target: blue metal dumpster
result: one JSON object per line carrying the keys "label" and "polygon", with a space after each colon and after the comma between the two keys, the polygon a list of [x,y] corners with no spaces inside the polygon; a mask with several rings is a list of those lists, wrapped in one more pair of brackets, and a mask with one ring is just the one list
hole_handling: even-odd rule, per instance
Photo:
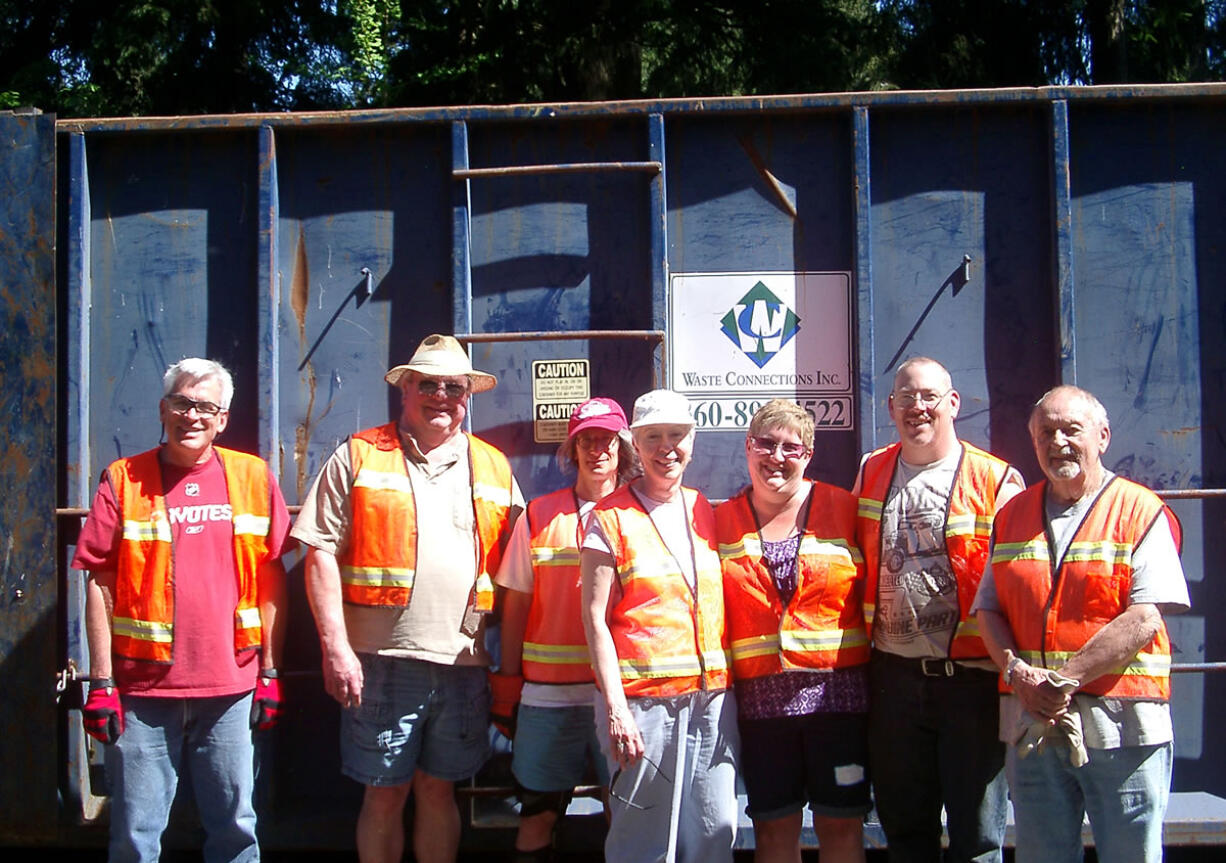
{"label": "blue metal dumpster", "polygon": [[[432,331],[466,335],[477,367],[499,375],[499,388],[473,399],[472,428],[508,453],[526,494],[541,494],[565,482],[551,459],[567,407],[586,394],[612,395],[626,405],[648,388],[667,384],[692,396],[702,426],[688,480],[719,499],[746,483],[740,444],[753,407],[775,394],[800,399],[820,421],[813,476],[849,486],[860,453],[893,439],[885,404],[893,367],[906,355],[931,354],[949,366],[963,399],[959,433],[1038,476],[1024,425],[1030,403],[1055,382],[1075,382],[1099,394],[1113,418],[1109,467],[1161,490],[1226,487],[1224,344],[1226,337],[1226,177],[1217,161],[1226,121],[1226,87],[1194,86],[857,94],[339,113],[66,121],[3,114],[4,235],[0,263],[8,328],[0,343],[10,487],[22,490],[0,506],[5,557],[0,664],[11,699],[0,701],[3,799],[0,836],[92,836],[69,827],[99,814],[101,784],[75,714],[57,719],[49,698],[55,671],[86,667],[78,574],[66,571],[75,524],[107,462],[155,444],[160,373],[182,355],[211,355],[235,370],[237,391],[225,443],[269,458],[290,504],[299,502],[328,453],[350,432],[389,419],[398,407],[381,374]],[[335,705],[321,692],[314,628],[299,583],[291,610],[289,719],[263,745],[263,825],[272,844],[328,847],[348,844],[358,788],[338,779]],[[1204,575],[1222,567],[1220,496],[1177,500],[1194,611],[1169,622],[1180,663],[1222,657],[1226,631],[1205,621],[1226,595]],[[1177,676],[1175,790],[1226,796],[1224,739],[1210,718],[1226,710],[1226,688],[1209,673]],[[1212,824],[1188,841],[1223,841]]]}

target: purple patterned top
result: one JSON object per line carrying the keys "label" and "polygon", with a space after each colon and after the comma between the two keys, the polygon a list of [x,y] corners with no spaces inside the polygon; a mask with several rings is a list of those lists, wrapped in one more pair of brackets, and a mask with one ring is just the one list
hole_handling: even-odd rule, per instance
{"label": "purple patterned top", "polygon": [[[799,716],[822,712],[863,713],[867,711],[868,697],[867,665],[825,671],[796,670],[735,682],[739,718],[744,719],[759,719]],[[763,558],[785,605],[790,602],[796,590],[796,563],[800,534],[775,542],[762,540]]]}

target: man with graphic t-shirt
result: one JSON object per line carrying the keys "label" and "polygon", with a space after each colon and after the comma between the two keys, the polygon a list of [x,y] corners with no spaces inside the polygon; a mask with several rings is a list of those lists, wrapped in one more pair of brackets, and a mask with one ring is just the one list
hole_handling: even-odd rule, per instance
{"label": "man with graphic t-shirt", "polygon": [[921,356],[904,361],[896,373],[888,407],[901,441],[866,455],[852,492],[859,497],[857,540],[865,559],[865,618],[873,645],[870,666],[869,752],[876,803],[892,861],[941,861],[942,805],[946,809],[949,846],[945,860],[1000,861],[1007,812],[1003,746],[997,739],[996,671],[969,611],[987,560],[990,532],[995,511],[1024,486],[1019,473],[1007,463],[958,439],[953,425],[961,403],[947,370],[937,361]]}
{"label": "man with graphic t-shirt", "polygon": [[159,413],[166,442],[153,450],[117,460],[105,470],[77,545],[72,567],[87,571],[86,625],[90,654],[90,693],[82,712],[86,731],[106,745],[106,767],[112,788],[110,861],[157,861],[181,769],[187,770],[205,834],[205,861],[258,861],[255,826],[252,728],[271,728],[281,704],[276,669],[282,643],[286,577],[280,559],[290,522],[279,487],[262,458],[212,445],[227,425],[233,386],[229,371],[214,361],[190,357],[174,365],[164,374]]}

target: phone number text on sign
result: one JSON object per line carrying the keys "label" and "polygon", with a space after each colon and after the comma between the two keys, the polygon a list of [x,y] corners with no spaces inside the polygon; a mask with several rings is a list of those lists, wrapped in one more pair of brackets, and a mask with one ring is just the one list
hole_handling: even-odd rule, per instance
{"label": "phone number text on sign", "polygon": [[[768,399],[720,398],[716,399],[691,400],[696,427],[703,430],[747,430],[753,416]],[[852,429],[852,406],[850,397],[824,397],[804,397],[798,400],[799,404],[813,416],[817,430]]]}

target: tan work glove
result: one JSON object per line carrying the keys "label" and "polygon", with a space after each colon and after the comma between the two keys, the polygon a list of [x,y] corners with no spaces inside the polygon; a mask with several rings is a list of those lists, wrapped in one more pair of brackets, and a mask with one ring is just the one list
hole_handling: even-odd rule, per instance
{"label": "tan work glove", "polygon": [[[1088,760],[1088,753],[1085,749],[1080,714],[1070,708],[1060,715],[1054,726],[1042,719],[1037,719],[1025,711],[1019,717],[1019,726],[1015,740],[1019,758],[1025,758],[1032,752],[1042,752],[1049,741],[1058,735],[1063,736],[1070,749],[1070,763],[1075,767],[1083,766]],[[1071,694],[1080,686],[1080,682],[1060,675],[1056,670],[1043,671],[1049,683],[1063,692]]]}

